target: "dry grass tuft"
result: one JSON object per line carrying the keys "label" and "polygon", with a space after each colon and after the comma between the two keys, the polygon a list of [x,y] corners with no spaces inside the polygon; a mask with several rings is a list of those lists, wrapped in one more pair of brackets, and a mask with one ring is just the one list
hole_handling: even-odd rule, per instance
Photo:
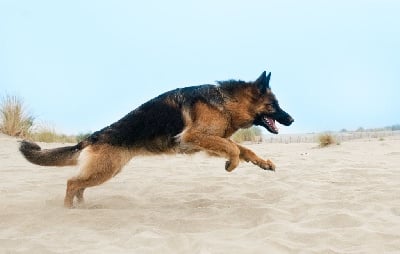
{"label": "dry grass tuft", "polygon": [[336,144],[340,144],[338,143],[336,143],[335,138],[330,134],[323,134],[318,137],[319,146],[322,147],[326,147],[330,145]]}
{"label": "dry grass tuft", "polygon": [[87,132],[85,133],[79,133],[76,137],[76,141],[79,142],[83,141],[84,140],[92,134],[91,132]]}
{"label": "dry grass tuft", "polygon": [[5,134],[12,136],[25,138],[30,136],[30,130],[32,126],[34,121],[34,117],[29,113],[20,97],[13,95],[4,95],[0,100],[0,131]]}
{"label": "dry grass tuft", "polygon": [[65,143],[76,143],[78,139],[74,136],[62,134],[57,133],[54,128],[46,126],[40,126],[35,129],[35,130],[31,132],[30,137],[33,141],[40,142],[45,142],[50,143],[54,142]]}
{"label": "dry grass tuft", "polygon": [[0,98],[0,132],[1,132],[7,135],[40,142],[51,142],[74,143],[77,141],[77,137],[57,133],[54,128],[48,127],[48,125],[37,126],[34,122],[35,118],[31,115],[24,104],[23,99],[15,95],[6,95]]}
{"label": "dry grass tuft", "polygon": [[252,128],[245,129],[241,129],[236,132],[232,135],[232,140],[233,140],[238,143],[245,142],[245,141],[256,142],[261,142],[262,140],[262,136],[261,130],[257,127],[250,127]]}

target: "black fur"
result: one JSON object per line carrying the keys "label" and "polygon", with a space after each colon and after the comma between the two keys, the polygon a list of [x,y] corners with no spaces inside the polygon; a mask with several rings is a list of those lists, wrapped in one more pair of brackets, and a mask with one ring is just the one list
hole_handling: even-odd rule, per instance
{"label": "black fur", "polygon": [[224,102],[224,98],[218,87],[213,85],[203,85],[176,89],[165,93],[147,102],[135,109],[118,121],[92,134],[87,140],[93,144],[95,143],[100,144],[104,143],[131,148],[144,148],[151,152],[162,152],[174,148],[177,144],[176,136],[184,130],[184,122],[182,112],[183,108],[191,108],[196,102],[200,101],[216,107],[221,106]]}
{"label": "black fur", "polygon": [[21,141],[19,149],[22,154],[24,155],[27,160],[35,164],[46,166],[56,166],[75,165],[79,152],[82,148],[82,143],[78,143],[77,145],[57,148],[51,149],[46,149],[42,150],[37,144],[26,141]]}
{"label": "black fur", "polygon": [[[180,88],[167,92],[143,104],[123,117],[118,121],[100,130],[95,132],[82,142],[74,146],[63,149],[70,152],[71,157],[74,151],[80,150],[91,144],[107,144],[129,148],[141,148],[150,152],[158,153],[167,151],[174,148],[178,145],[177,135],[183,131],[185,125],[182,112],[185,110],[193,110],[193,105],[198,102],[202,102],[210,106],[223,110],[224,104],[230,100],[235,100],[236,93],[241,93],[244,87],[255,87],[259,89],[261,93],[265,93],[265,89],[269,88],[269,83],[270,73],[267,77],[265,72],[254,82],[248,82],[231,80],[218,82],[218,85],[204,85]],[[31,162],[37,153],[45,154],[47,150],[41,150],[38,145],[25,141],[20,146],[21,151]],[[288,125],[294,120],[276,104],[276,113],[272,116],[281,123]],[[258,125],[264,125],[261,116],[255,118],[253,124]],[[44,163],[49,165],[54,163],[49,161]]]}
{"label": "black fur", "polygon": [[[264,94],[269,87],[270,73],[267,77],[264,71],[261,76],[254,82],[248,82],[232,80],[218,82],[218,85],[204,85],[180,88],[167,92],[143,104],[128,114],[118,121],[92,134],[85,142],[92,144],[108,144],[130,148],[142,148],[153,153],[164,152],[170,150],[177,146],[179,141],[175,137],[182,132],[185,126],[182,112],[185,108],[190,110],[196,102],[203,102],[208,105],[220,108],[229,100],[235,97],[235,93],[241,92],[243,87],[255,86],[260,90],[260,94]],[[293,120],[287,113],[282,110],[276,102],[276,113],[272,116],[279,122],[286,125],[290,125]],[[252,124],[261,125],[267,128],[259,115]]]}

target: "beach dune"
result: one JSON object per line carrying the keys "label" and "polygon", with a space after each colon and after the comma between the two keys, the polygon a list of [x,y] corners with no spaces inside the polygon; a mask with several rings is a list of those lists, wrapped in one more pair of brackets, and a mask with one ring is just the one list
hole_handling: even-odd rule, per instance
{"label": "beach dune", "polygon": [[[18,153],[18,143],[16,139],[0,135],[0,253],[216,253],[400,253],[400,136],[392,136],[383,140],[373,139],[353,140],[322,149],[311,143],[281,144],[252,144],[247,146],[262,157],[271,159],[277,166],[276,172],[264,171],[249,163],[243,163],[231,174],[224,170],[224,159],[207,156],[203,154],[142,157],[135,157],[115,178],[100,186],[88,189],[85,194],[86,203],[73,209],[64,209],[63,202],[67,179],[78,173],[78,167],[41,167],[29,163]],[[40,144],[45,148],[55,147],[63,144]]]}

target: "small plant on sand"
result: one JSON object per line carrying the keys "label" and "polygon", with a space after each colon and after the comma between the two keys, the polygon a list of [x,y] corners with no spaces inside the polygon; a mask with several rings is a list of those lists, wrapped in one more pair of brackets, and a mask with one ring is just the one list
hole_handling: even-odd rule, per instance
{"label": "small plant on sand", "polygon": [[233,134],[232,139],[236,142],[240,143],[245,141],[258,142],[262,141],[261,134],[261,130],[257,127],[250,127],[252,128],[242,129],[239,130]]}
{"label": "small plant on sand", "polygon": [[57,133],[54,128],[44,125],[42,126],[36,127],[31,133],[30,138],[34,141],[41,142],[45,142],[49,143],[53,142],[70,143],[74,143],[78,140],[75,136],[71,136]]}
{"label": "small plant on sand", "polygon": [[74,143],[78,140],[82,140],[90,134],[80,134],[76,136],[61,134],[57,133],[54,128],[50,127],[47,125],[38,125],[33,123],[35,119],[27,109],[23,101],[23,99],[15,95],[6,95],[0,98],[0,132],[10,136],[18,137],[40,142],[53,142]]}
{"label": "small plant on sand", "polygon": [[341,143],[337,143],[334,138],[331,134],[323,134],[318,137],[319,146],[322,148],[322,147],[326,147],[333,144],[339,144]]}
{"label": "small plant on sand", "polygon": [[80,142],[84,140],[92,134],[91,132],[86,132],[88,133],[79,133],[76,137],[77,142]]}
{"label": "small plant on sand", "polygon": [[34,121],[34,117],[29,113],[20,97],[13,95],[6,95],[0,98],[0,131],[7,135],[18,137],[28,137],[30,134],[30,130],[32,126]]}

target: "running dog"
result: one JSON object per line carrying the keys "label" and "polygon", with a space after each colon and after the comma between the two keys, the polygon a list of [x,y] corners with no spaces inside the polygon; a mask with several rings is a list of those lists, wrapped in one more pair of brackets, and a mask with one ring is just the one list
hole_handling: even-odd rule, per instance
{"label": "running dog", "polygon": [[84,140],[73,146],[69,146],[52,149],[42,149],[37,144],[27,141],[22,141],[19,149],[26,159],[32,163],[44,166],[64,166],[77,165],[79,160],[81,169],[78,175],[68,180],[64,203],[65,207],[72,208],[75,196],[78,202],[82,202],[84,190],[89,187],[100,185],[120,172],[123,166],[134,156],[146,154],[175,153],[183,153],[188,154],[200,151],[204,151],[209,154],[227,158],[225,168],[229,173],[236,168],[241,160],[252,163],[265,170],[275,170],[275,165],[269,160],[265,160],[259,157],[252,151],[234,142],[228,138],[240,128],[248,128],[254,125],[265,127],[270,133],[279,134],[275,121],[287,126],[291,125],[294,120],[290,115],[280,108],[278,101],[270,88],[269,84],[271,73],[263,72],[257,80],[250,82],[231,80],[219,82],[215,85],[204,85],[180,88],[164,93],[140,106],[116,122],[94,133]]}

